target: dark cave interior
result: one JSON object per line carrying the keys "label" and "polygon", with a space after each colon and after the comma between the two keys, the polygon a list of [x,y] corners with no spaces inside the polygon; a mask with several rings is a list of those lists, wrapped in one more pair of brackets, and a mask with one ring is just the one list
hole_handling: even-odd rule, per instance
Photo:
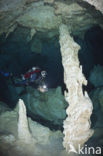
{"label": "dark cave interior", "polygon": [[[64,89],[65,88],[63,80],[63,69],[61,59],[60,48],[59,44],[58,37],[55,37],[49,41],[48,40],[43,38],[41,41],[42,43],[42,48],[41,53],[32,52],[30,48],[31,43],[33,39],[37,38],[39,36],[34,36],[32,40],[28,43],[27,38],[29,35],[29,29],[25,28],[19,26],[18,28],[5,39],[5,34],[1,35],[0,38],[0,71],[7,72],[12,72],[15,77],[25,73],[26,71],[34,66],[39,66],[42,70],[46,70],[48,74],[47,77],[46,81],[47,81],[48,88],[57,88],[55,87],[60,86]],[[103,30],[98,26],[94,26],[85,33],[84,40],[74,35],[74,39],[81,47],[79,54],[80,63],[83,67],[83,72],[85,75],[88,80],[88,78],[89,74],[94,65],[98,64],[103,65],[102,56],[103,58]],[[11,102],[12,97],[12,93],[9,88],[7,78],[5,78],[1,73],[0,75],[0,89],[1,87],[0,94],[0,99],[2,100],[6,99],[5,100],[8,104],[11,103],[16,102],[14,98]]]}
{"label": "dark cave interior", "polygon": [[[46,40],[42,40],[42,49],[41,53],[32,52],[30,48],[31,42],[33,41],[27,42],[27,40],[26,39],[29,33],[26,28],[18,27],[14,32],[10,34],[6,40],[4,39],[6,35],[2,35],[0,38],[0,71],[5,73],[7,72],[12,73],[14,77],[18,77],[26,72],[34,66],[40,67],[41,69],[47,71],[47,76],[46,81],[48,88],[55,88],[58,86],[64,86],[63,79],[63,67],[62,67],[60,51],[59,43],[55,43],[59,45],[54,45],[54,43],[57,39],[58,38],[53,38],[49,43],[46,38]],[[9,89],[8,84],[7,78],[5,78],[1,73],[0,75],[0,86],[1,90],[0,95],[1,95],[0,99],[3,100],[5,99],[5,102],[9,104],[12,103],[16,103],[17,101],[17,97],[16,99],[12,97],[12,91],[15,92],[14,90],[10,91],[10,87]],[[32,40],[36,38],[38,37],[36,35]]]}
{"label": "dark cave interior", "polygon": [[[98,65],[103,65],[103,30],[97,25],[91,28],[85,33],[84,40],[80,39],[80,38],[75,36],[74,39],[80,46],[81,48],[79,51],[79,56],[80,64],[81,64],[83,68],[83,72],[87,80],[88,80],[89,74],[90,76],[90,73],[94,66],[100,64]],[[90,82],[88,81],[88,85],[85,87],[84,88],[89,92],[94,88]]]}
{"label": "dark cave interior", "polygon": [[[62,61],[58,36],[55,37],[50,40],[44,38],[36,35],[32,38],[32,40],[28,41],[29,31],[27,28],[21,27],[19,26],[18,28],[5,39],[5,34],[1,35],[0,38],[0,73],[3,72],[5,73],[8,72],[12,73],[14,77],[19,77],[20,74],[23,74],[28,70],[34,66],[39,66],[42,70],[46,70],[48,74],[47,75],[46,81],[48,88],[56,88],[61,85],[63,91],[65,90],[65,86],[63,78],[63,70]],[[91,28],[85,33],[84,39],[82,39],[76,36],[73,36],[75,41],[81,46],[81,48],[79,52],[79,57],[80,63],[83,67],[83,73],[85,74],[87,81],[91,70],[93,66],[98,64],[103,65],[103,31],[99,26],[95,26]],[[19,98],[16,93],[14,84],[13,86],[10,78],[4,77],[1,73],[0,76],[0,101],[4,101],[5,102],[12,108],[15,106]],[[42,48],[40,53],[35,52],[37,51],[32,52],[30,47],[33,40],[36,40],[34,39],[38,38],[42,44]],[[89,93],[93,87],[89,82],[86,89]],[[94,115],[93,118],[95,118]],[[37,47],[38,49],[38,44]]]}

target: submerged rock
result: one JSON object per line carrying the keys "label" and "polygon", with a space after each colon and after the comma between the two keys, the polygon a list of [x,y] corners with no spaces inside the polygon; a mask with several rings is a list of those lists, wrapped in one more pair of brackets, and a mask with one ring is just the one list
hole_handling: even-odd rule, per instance
{"label": "submerged rock", "polygon": [[44,3],[49,4],[53,4],[54,2],[54,0],[44,0]]}
{"label": "submerged rock", "polygon": [[29,8],[29,11],[28,8],[24,15],[20,16],[17,20],[18,23],[23,26],[31,28],[35,28],[38,31],[45,32],[45,31],[58,28],[58,27],[61,22],[61,17],[55,15],[54,12],[54,8],[49,6],[42,6],[44,5],[40,6],[34,7]]}
{"label": "submerged rock", "polygon": [[103,113],[103,87],[99,88],[98,88],[93,91],[92,91],[90,95],[91,95],[91,99],[92,99],[94,105],[94,109],[98,111],[99,109],[102,110]]}
{"label": "submerged rock", "polygon": [[14,111],[9,111],[2,113],[0,116],[0,134],[3,134],[1,133],[6,134],[11,134],[15,136],[16,138],[17,136],[17,121],[18,113]]}
{"label": "submerged rock", "polygon": [[82,38],[84,37],[84,33],[90,28],[94,25],[98,23],[98,24],[101,23],[100,18],[99,19],[100,15],[101,14],[97,14],[99,13],[95,11],[95,14],[93,8],[92,9],[90,5],[90,8],[87,8],[86,6],[79,3],[75,1],[74,2],[72,1],[65,2],[61,1],[56,1],[54,6],[55,8],[55,14],[57,15],[61,15],[63,22],[64,23],[68,26],[68,28],[69,32]]}
{"label": "submerged rock", "polygon": [[52,121],[53,123],[57,125],[61,125],[66,116],[65,107],[66,109],[67,104],[65,100],[64,101],[64,97],[61,92],[61,88],[59,87],[56,89],[51,89],[47,92],[45,93],[41,93],[29,87],[26,95],[25,93],[22,97],[26,105],[28,112],[32,117],[36,115],[40,117],[38,118],[44,119],[48,121]]}
{"label": "submerged rock", "polygon": [[3,102],[0,101],[0,114],[6,112],[6,111],[10,111],[10,108],[7,106],[9,105],[7,105]]}
{"label": "submerged rock", "polygon": [[7,1],[5,0],[1,0],[0,3],[0,34],[3,34],[1,33],[6,32],[8,37],[8,33],[12,30],[10,29],[14,30],[12,28],[16,26],[15,19],[22,13],[24,9],[23,6],[25,5],[25,1],[27,0],[11,0]]}
{"label": "submerged rock", "polygon": [[103,66],[99,65],[96,66],[95,65],[91,72],[89,77],[89,81],[92,82],[90,83],[96,87],[98,87],[103,86]]}
{"label": "submerged rock", "polygon": [[31,51],[37,53],[41,53],[42,49],[42,44],[40,40],[38,39],[33,39],[31,42]]}
{"label": "submerged rock", "polygon": [[[0,155],[7,156],[13,156],[11,155],[20,156],[24,155],[27,156],[56,156],[61,154],[64,149],[63,148],[62,144],[63,134],[59,131],[52,131],[48,128],[41,125],[36,122],[32,121],[29,117],[27,121],[26,111],[25,104],[24,106],[23,101],[20,100],[19,103],[19,114],[17,112],[13,111],[9,112],[9,111],[0,115],[0,124],[1,122],[0,131]],[[25,138],[24,134],[26,135],[26,141],[25,143]],[[28,134],[29,132],[30,136],[26,134]],[[19,115],[19,120],[18,121],[18,117]],[[17,124],[18,126],[18,131],[17,128]],[[21,134],[20,135],[20,130],[21,132]],[[23,136],[21,135],[22,134],[23,134]],[[19,125],[20,123],[20,127]],[[5,129],[6,127],[6,131]],[[31,137],[32,135],[32,139]],[[22,138],[22,142],[21,140]]]}
{"label": "submerged rock", "polygon": [[99,88],[92,90],[89,95],[93,103],[93,109],[95,112],[99,110],[100,108],[99,93],[100,95],[101,89]]}
{"label": "submerged rock", "polygon": [[96,9],[103,13],[103,1],[101,0],[82,0],[85,1],[94,6],[95,6]]}
{"label": "submerged rock", "polygon": [[93,103],[93,114],[95,118],[94,118],[92,122],[95,122],[95,125],[94,125],[96,128],[101,127],[103,127],[103,87],[102,87],[95,89],[91,91],[89,95],[90,95],[90,97]]}
{"label": "submerged rock", "polygon": [[[61,142],[63,137],[63,134],[59,131],[54,131],[54,132],[49,129],[49,128],[42,126],[38,123],[34,121],[31,120],[31,118],[28,118],[28,120],[30,127],[31,132],[34,138],[36,139],[39,144],[46,145],[49,143],[49,145],[54,141],[52,140],[57,140]],[[61,147],[62,149],[62,146]]]}
{"label": "submerged rock", "polygon": [[[45,0],[9,0],[9,2],[5,0],[1,0],[0,3],[0,34],[4,33],[5,32],[6,33],[6,37],[16,28],[18,24],[29,28],[35,28],[37,31],[46,32],[49,30],[52,31],[59,28],[58,27],[61,23],[62,22],[68,25],[70,31],[74,34],[76,34],[80,36],[83,36],[85,30],[86,30],[95,24],[99,24],[102,28],[103,26],[103,22],[102,16],[95,8],[88,4],[83,2],[84,1],[89,1],[91,5],[92,4],[95,5],[95,2],[91,0],[76,1],[76,2],[71,0],[67,1],[63,1]],[[98,7],[100,11],[103,12],[102,5],[101,7],[102,2],[99,2],[102,0],[99,0],[98,4],[96,1],[96,4],[98,10]]]}

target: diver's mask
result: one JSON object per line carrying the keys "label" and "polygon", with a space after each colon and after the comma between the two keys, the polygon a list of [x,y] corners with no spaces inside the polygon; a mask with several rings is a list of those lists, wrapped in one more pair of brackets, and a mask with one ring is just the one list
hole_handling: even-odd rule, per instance
{"label": "diver's mask", "polygon": [[47,75],[47,72],[45,71],[41,71],[41,75],[44,79]]}

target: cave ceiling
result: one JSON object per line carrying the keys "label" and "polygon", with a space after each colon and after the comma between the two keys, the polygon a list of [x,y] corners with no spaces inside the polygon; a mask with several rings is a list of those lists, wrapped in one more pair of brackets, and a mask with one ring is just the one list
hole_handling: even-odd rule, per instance
{"label": "cave ceiling", "polygon": [[[21,26],[29,28],[32,32],[43,32],[50,33],[50,37],[57,34],[58,28],[61,23],[63,23],[67,25],[70,32],[74,35],[78,35],[82,37],[84,34],[86,30],[95,25],[100,25],[98,26],[103,27],[103,17],[102,12],[103,14],[102,6],[99,4],[101,3],[97,4],[101,1],[94,0],[96,1],[92,5],[91,0],[86,0],[58,0],[8,0],[1,0],[0,3],[0,34],[5,33],[8,37],[9,33],[13,32],[18,25]],[[53,31],[53,35],[51,33]]]}

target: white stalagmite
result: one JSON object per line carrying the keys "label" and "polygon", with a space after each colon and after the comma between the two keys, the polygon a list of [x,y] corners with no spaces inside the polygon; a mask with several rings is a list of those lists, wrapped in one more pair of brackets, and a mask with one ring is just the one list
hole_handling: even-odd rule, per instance
{"label": "white stalagmite", "polygon": [[18,141],[26,143],[31,143],[32,142],[32,138],[31,134],[29,130],[27,118],[26,113],[26,108],[24,103],[23,100],[19,99],[18,106],[19,104],[19,112],[18,127]]}
{"label": "white stalagmite", "polygon": [[75,43],[73,39],[70,35],[68,31],[68,29],[66,25],[62,24],[59,28],[60,34],[60,43],[62,59],[62,63],[64,68],[64,81],[68,90],[68,92],[65,92],[65,98],[69,105],[66,111],[67,115],[68,115],[65,121],[64,122],[64,139],[63,144],[67,151],[68,152],[72,151],[71,150],[71,147],[74,147],[77,151],[79,145],[81,146],[92,136],[93,132],[94,131],[90,129],[91,122],[90,124],[90,115],[91,117],[93,106],[92,108],[92,103],[87,93],[83,94],[82,87],[82,85],[87,85],[87,82],[83,74],[82,73],[82,68],[79,63],[78,54],[80,47],[77,43]]}

